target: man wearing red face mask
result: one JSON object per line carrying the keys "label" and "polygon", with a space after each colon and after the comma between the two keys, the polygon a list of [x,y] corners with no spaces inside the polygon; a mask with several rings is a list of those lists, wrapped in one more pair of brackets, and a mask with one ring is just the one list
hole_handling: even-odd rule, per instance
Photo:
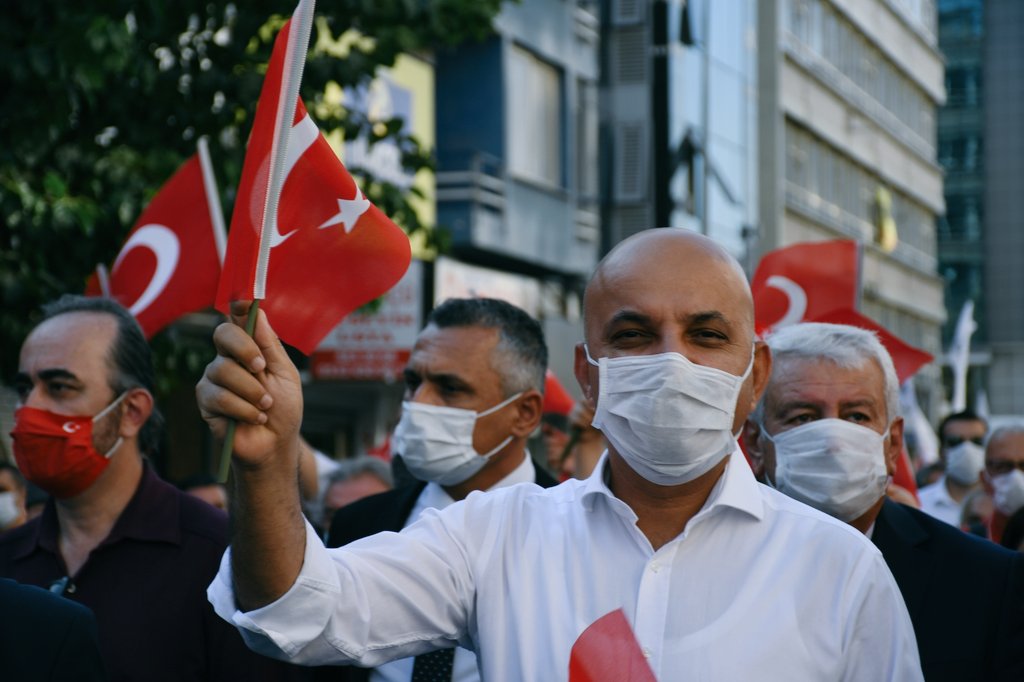
{"label": "man wearing red face mask", "polygon": [[43,587],[88,607],[95,613],[104,663],[111,679],[179,680],[279,679],[301,673],[249,653],[235,631],[213,614],[204,592],[216,569],[227,540],[226,515],[206,504],[185,495],[159,478],[144,458],[157,448],[161,419],[153,403],[154,376],[149,347],[132,315],[113,300],[68,296],[44,308],[44,318],[29,335],[21,349],[16,386],[19,397],[12,434],[17,465],[25,477],[52,496],[41,516],[0,537],[0,576]]}

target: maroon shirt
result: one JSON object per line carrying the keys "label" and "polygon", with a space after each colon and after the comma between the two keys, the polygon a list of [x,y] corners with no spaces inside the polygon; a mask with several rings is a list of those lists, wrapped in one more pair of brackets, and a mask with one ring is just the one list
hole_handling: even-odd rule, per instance
{"label": "maroon shirt", "polygon": [[[206,597],[206,589],[216,573],[227,542],[227,517],[222,511],[184,494],[162,480],[146,465],[138,488],[106,539],[92,553],[76,575],[65,581],[63,595],[90,608],[95,613],[104,663],[111,680],[181,681],[192,680],[250,680],[305,679],[306,671],[249,652],[236,629],[215,615]],[[52,499],[39,518],[0,536],[0,576],[49,589],[67,577],[66,568],[58,550],[58,519]]]}

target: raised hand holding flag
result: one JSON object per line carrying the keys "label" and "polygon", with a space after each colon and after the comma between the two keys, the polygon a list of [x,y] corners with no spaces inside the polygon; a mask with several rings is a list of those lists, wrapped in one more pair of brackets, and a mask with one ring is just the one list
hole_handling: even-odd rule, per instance
{"label": "raised hand holding flag", "polygon": [[260,304],[282,340],[308,354],[349,313],[395,286],[407,268],[411,257],[408,237],[364,197],[308,114],[297,94],[312,22],[313,3],[303,0],[277,37],[258,105],[233,216],[224,268],[217,294],[217,308],[226,314],[231,300],[262,300]]}

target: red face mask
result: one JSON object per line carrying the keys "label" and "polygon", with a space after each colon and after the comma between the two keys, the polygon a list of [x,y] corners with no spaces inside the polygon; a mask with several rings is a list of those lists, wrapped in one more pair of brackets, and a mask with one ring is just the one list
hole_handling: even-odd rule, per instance
{"label": "red face mask", "polygon": [[31,407],[20,407],[15,414],[15,426],[11,433],[14,453],[18,466],[25,478],[60,500],[73,497],[90,487],[109,464],[109,459],[123,439],[119,439],[106,454],[99,454],[92,443],[93,424],[119,404],[126,394],[122,394],[106,408],[94,417],[69,416]]}

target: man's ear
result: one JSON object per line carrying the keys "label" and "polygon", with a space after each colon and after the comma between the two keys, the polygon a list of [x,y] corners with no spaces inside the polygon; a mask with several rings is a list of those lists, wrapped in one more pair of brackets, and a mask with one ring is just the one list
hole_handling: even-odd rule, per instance
{"label": "man's ear", "polygon": [[154,400],[152,394],[144,388],[133,388],[128,391],[122,402],[122,415],[119,432],[120,437],[129,438],[137,436],[142,427],[146,423],[154,408]]}
{"label": "man's ear", "polygon": [[886,443],[887,447],[886,458],[886,464],[887,472],[890,476],[895,475],[897,468],[898,460],[902,452],[904,428],[904,421],[902,417],[897,417],[891,425]]}
{"label": "man's ear", "polygon": [[741,439],[746,453],[750,461],[751,467],[756,479],[760,480],[764,480],[764,452],[760,435],[761,430],[758,424],[752,420],[749,419],[745,421],[741,434]]}
{"label": "man's ear", "polygon": [[754,364],[751,372],[753,381],[752,392],[750,404],[748,409],[753,411],[765,391],[771,376],[773,364],[773,358],[769,346],[762,341],[757,340],[755,344]]}
{"label": "man's ear", "polygon": [[518,437],[528,437],[536,431],[540,424],[542,415],[543,396],[535,388],[525,392],[517,401],[517,409],[512,428],[512,435]]}
{"label": "man's ear", "polygon": [[574,373],[578,383],[585,398],[593,404],[595,400],[594,392],[590,378],[590,368],[592,367],[587,359],[583,343],[579,343],[575,346],[574,363]]}

